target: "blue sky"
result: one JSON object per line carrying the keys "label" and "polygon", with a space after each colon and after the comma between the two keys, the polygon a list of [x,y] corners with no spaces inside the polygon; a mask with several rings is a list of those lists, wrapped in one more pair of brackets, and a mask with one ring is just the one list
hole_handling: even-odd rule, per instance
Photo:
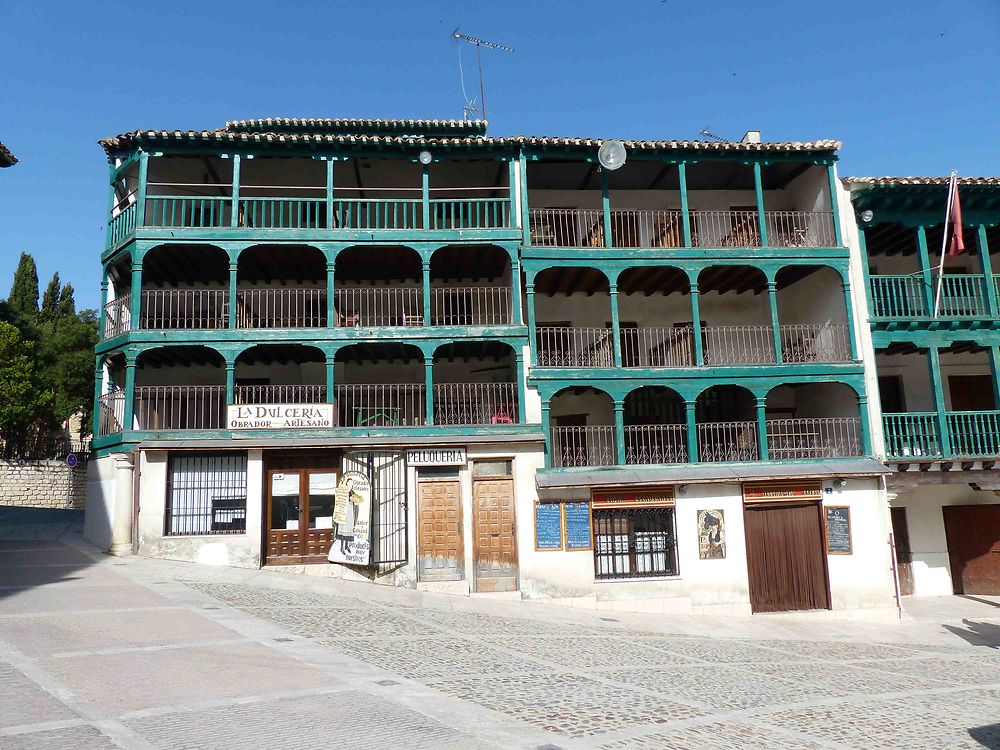
{"label": "blue sky", "polygon": [[[767,140],[834,138],[844,141],[840,175],[855,174],[1000,174],[998,71],[1000,67],[1000,4],[994,0],[843,0],[839,3],[808,0],[679,0],[457,3],[436,1],[360,3],[244,0],[239,3],[91,3],[0,0],[0,69],[3,73],[0,138],[22,162],[0,173],[0,296],[6,296],[19,252],[29,251],[38,259],[43,285],[55,270],[75,285],[80,306],[97,306],[108,172],[98,138],[138,128],[214,128],[228,120],[267,116],[366,117],[461,117],[462,107],[456,48],[447,36],[455,28],[516,47],[516,54],[484,53],[492,134],[575,135],[630,138],[695,138],[705,126],[723,137],[738,138],[748,129],[760,129]],[[475,88],[474,56],[466,49],[467,84]]]}

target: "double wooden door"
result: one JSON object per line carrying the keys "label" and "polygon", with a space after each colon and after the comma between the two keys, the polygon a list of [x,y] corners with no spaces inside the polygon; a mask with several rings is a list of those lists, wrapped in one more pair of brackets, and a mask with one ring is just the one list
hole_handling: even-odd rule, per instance
{"label": "double wooden door", "polygon": [[819,609],[829,609],[830,603],[821,509],[819,502],[805,502],[745,506],[745,519],[750,600],[753,612],[766,612]]}
{"label": "double wooden door", "polygon": [[459,581],[464,579],[464,546],[460,484],[457,479],[439,480],[427,480],[421,479],[418,484],[418,579],[424,581]]}
{"label": "double wooden door", "polygon": [[943,508],[944,521],[954,593],[970,595],[1000,595],[1000,504],[949,506]]}
{"label": "double wooden door", "polygon": [[294,461],[286,460],[270,461],[266,476],[267,504],[265,522],[265,560],[267,564],[325,563],[334,539],[333,509],[338,476],[337,463],[319,459],[307,461]]}
{"label": "double wooden door", "polygon": [[516,591],[518,586],[518,562],[515,521],[514,488],[513,478],[499,477],[475,478],[473,482],[473,510],[475,522],[474,537],[474,557],[476,590],[480,592]]}

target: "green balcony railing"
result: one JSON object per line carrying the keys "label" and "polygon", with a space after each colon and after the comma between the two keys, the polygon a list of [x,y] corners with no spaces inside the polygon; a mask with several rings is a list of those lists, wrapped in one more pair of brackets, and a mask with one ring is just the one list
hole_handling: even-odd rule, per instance
{"label": "green balcony railing", "polygon": [[218,228],[230,226],[232,199],[224,196],[152,196],[147,198],[144,221],[145,226],[181,228]]}
{"label": "green balcony railing", "polygon": [[134,232],[136,220],[136,204],[133,203],[126,206],[110,219],[109,224],[109,245],[114,246]]}
{"label": "green balcony railing", "polygon": [[957,457],[971,457],[1000,456],[1000,411],[953,411],[947,413],[946,418],[950,438],[952,454]]}
{"label": "green balcony railing", "polygon": [[[934,316],[933,303],[938,291],[938,276],[933,277],[930,288],[925,290],[923,278],[919,275],[874,275],[870,279],[872,314],[874,318],[901,319],[929,318]],[[940,299],[937,310],[937,318],[982,318],[990,316],[987,293],[986,278],[980,274],[945,274],[940,277]]]}
{"label": "green balcony railing", "polygon": [[325,199],[315,198],[252,198],[240,198],[239,226],[243,227],[273,229],[326,229],[327,204]]}
{"label": "green balcony railing", "polygon": [[914,457],[942,457],[942,453],[937,412],[912,412],[912,413],[883,414],[883,427],[886,452],[889,458],[898,459]]}

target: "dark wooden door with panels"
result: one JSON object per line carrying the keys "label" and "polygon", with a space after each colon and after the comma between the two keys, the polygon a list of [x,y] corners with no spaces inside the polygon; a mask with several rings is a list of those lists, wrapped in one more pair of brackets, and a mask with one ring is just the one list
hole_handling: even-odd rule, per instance
{"label": "dark wooden door with panels", "polygon": [[339,455],[309,457],[275,456],[266,459],[265,563],[272,564],[325,563],[334,538],[333,508],[339,472]]}

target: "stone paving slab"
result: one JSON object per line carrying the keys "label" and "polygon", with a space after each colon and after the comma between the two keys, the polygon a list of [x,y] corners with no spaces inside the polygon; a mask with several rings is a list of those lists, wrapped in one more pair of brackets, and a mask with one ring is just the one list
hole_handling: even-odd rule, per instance
{"label": "stone paving slab", "polygon": [[[76,714],[48,692],[44,690],[8,663],[0,662],[0,727],[10,727],[39,722],[57,721],[78,718]],[[0,748],[4,747],[5,742],[0,740]]]}
{"label": "stone paving slab", "polygon": [[105,734],[91,724],[78,726],[47,730],[27,734],[11,735],[0,738],[0,747],[4,750],[119,750],[120,746],[116,744]]}
{"label": "stone paving slab", "polygon": [[83,610],[104,610],[158,607],[168,607],[172,605],[170,601],[145,588],[122,585],[104,586],[86,586],[71,581],[62,586],[57,585],[32,588],[0,590],[0,624],[7,615],[78,611]]}

